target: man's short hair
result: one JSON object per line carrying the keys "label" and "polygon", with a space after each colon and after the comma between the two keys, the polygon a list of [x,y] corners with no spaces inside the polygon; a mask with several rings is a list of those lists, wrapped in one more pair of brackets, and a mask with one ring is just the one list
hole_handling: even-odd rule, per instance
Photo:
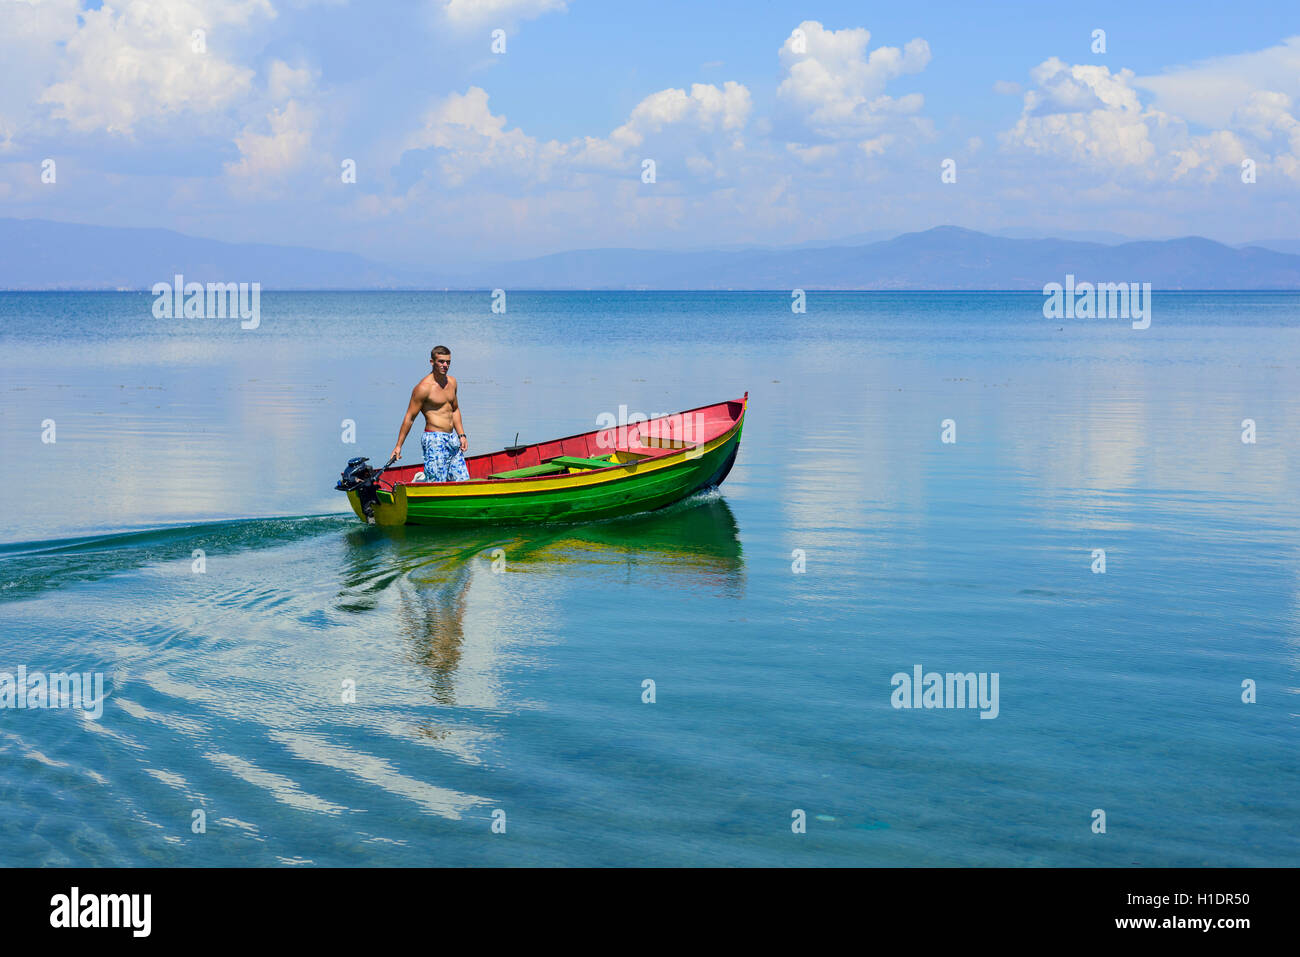
{"label": "man's short hair", "polygon": [[450,356],[451,352],[448,347],[441,345],[436,345],[431,351],[431,360],[435,358],[439,355],[445,355]]}

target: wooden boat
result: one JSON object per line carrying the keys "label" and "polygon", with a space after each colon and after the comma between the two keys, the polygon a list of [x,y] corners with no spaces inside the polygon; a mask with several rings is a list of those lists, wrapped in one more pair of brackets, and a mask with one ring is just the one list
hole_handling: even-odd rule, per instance
{"label": "wooden boat", "polygon": [[433,483],[423,481],[422,464],[396,465],[373,471],[363,459],[352,459],[335,489],[345,491],[357,516],[378,525],[426,524],[433,525],[500,524],[585,521],[638,513],[663,507],[723,481],[735,463],[748,402],[746,396],[661,417],[467,458],[469,481]]}

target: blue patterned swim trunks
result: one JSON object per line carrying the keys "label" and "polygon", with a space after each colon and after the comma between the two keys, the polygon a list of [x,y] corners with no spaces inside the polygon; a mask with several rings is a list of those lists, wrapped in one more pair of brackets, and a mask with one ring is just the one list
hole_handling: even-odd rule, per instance
{"label": "blue patterned swim trunks", "polygon": [[426,482],[466,481],[470,479],[463,453],[460,448],[460,437],[454,432],[425,431],[422,436],[422,447],[425,465],[424,472]]}

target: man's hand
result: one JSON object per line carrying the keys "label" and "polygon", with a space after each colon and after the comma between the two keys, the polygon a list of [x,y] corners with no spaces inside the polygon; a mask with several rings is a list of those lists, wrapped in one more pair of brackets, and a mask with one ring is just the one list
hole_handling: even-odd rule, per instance
{"label": "man's hand", "polygon": [[390,458],[393,460],[397,460],[400,456],[402,448],[402,444],[398,444],[392,451]]}
{"label": "man's hand", "polygon": [[463,453],[468,451],[468,439],[466,434],[460,434],[460,448]]}

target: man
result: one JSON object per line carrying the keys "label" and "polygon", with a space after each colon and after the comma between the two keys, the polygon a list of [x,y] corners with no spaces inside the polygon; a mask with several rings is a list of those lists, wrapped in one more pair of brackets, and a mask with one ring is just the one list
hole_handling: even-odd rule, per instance
{"label": "man", "polygon": [[425,482],[466,481],[469,477],[463,453],[468,449],[467,434],[464,430],[457,398],[457,380],[448,374],[451,358],[450,349],[439,344],[431,352],[432,372],[415,386],[399,432],[397,444],[391,455],[400,456],[403,443],[417,414],[423,411],[426,426],[422,438]]}

